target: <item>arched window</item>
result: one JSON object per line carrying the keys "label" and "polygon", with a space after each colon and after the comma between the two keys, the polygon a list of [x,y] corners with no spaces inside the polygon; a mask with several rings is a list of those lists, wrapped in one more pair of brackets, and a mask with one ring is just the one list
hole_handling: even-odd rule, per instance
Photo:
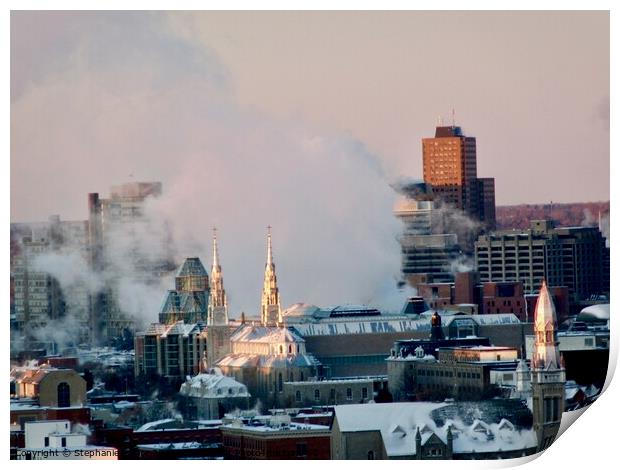
{"label": "arched window", "polygon": [[319,389],[315,389],[314,392],[314,399],[317,401],[321,400],[320,399],[320,391]]}
{"label": "arched window", "polygon": [[60,382],[57,387],[57,399],[58,407],[70,407],[70,386],[65,382]]}
{"label": "arched window", "polygon": [[281,344],[279,348],[280,354],[283,354],[283,347]]}
{"label": "arched window", "polygon": [[301,394],[299,390],[298,389],[295,393],[296,400],[297,402],[301,402],[302,401],[301,396]]}
{"label": "arched window", "polygon": [[370,460],[374,460],[374,451],[370,450],[372,451],[368,451],[367,455],[367,459]]}
{"label": "arched window", "polygon": [[288,353],[291,354],[292,354],[292,345],[289,344],[288,349]]}

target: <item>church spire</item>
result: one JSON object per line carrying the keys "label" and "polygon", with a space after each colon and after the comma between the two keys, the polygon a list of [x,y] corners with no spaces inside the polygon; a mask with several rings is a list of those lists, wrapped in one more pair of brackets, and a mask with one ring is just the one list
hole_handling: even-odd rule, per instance
{"label": "church spire", "polygon": [[277,279],[275,271],[275,265],[273,261],[271,226],[268,226],[267,241],[267,261],[265,266],[264,283],[261,301],[261,321],[264,326],[273,326],[282,322],[279,291],[277,285]]}
{"label": "church spire", "polygon": [[213,228],[213,262],[211,271],[209,303],[208,304],[208,315],[207,324],[211,326],[224,326],[228,324],[227,298],[223,284],[223,278],[220,265],[217,241],[217,229]]}
{"label": "church spire", "polygon": [[213,259],[212,272],[217,267],[219,267],[219,259],[217,243],[217,229],[215,226],[213,229]]}
{"label": "church spire", "polygon": [[267,264],[272,266],[273,262],[272,248],[271,229],[271,225],[266,228],[268,229],[268,233],[267,237],[268,241],[267,254]]}
{"label": "church spire", "polygon": [[550,367],[557,369],[561,369],[561,363],[558,350],[556,337],[557,323],[555,307],[545,280],[543,281],[535,309],[534,330],[535,328],[535,343],[534,368],[548,369]]}

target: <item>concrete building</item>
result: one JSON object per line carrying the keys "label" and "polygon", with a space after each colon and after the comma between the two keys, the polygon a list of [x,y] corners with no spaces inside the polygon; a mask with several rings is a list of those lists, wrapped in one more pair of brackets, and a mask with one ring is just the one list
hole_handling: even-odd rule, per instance
{"label": "concrete building", "polygon": [[438,358],[426,353],[421,345],[416,348],[414,355],[400,356],[393,356],[388,359],[388,378],[389,390],[395,401],[441,400],[449,398],[473,400],[488,399],[502,395],[491,378],[493,371],[506,369],[514,370],[517,364],[518,352],[515,348],[487,346],[449,347],[441,347],[437,349]]}
{"label": "concrete building", "polygon": [[419,183],[405,187],[406,196],[396,201],[393,214],[403,222],[403,233],[400,240],[401,246],[401,269],[404,280],[414,287],[423,282],[449,282],[453,280],[454,274],[451,265],[461,254],[457,236],[453,233],[444,233],[446,229],[443,214],[438,207],[438,202],[433,200],[433,194],[429,184]]}
{"label": "concrete building", "polygon": [[[301,303],[293,305],[283,311],[283,323],[304,339],[306,350],[314,356],[321,364],[323,378],[335,378],[369,376],[385,376],[387,372],[387,359],[396,341],[419,340],[428,340],[431,330],[431,318],[433,311],[426,311],[421,314],[394,314],[382,313],[375,309],[363,306],[340,306],[320,308],[316,306]],[[523,335],[532,333],[532,324],[522,324],[514,314],[469,315],[457,310],[447,311],[438,309],[443,319],[442,330],[448,338],[465,338],[472,335],[485,337],[493,343],[512,347],[523,348]],[[451,343],[445,345],[452,346],[458,344]]]}
{"label": "concrete building", "polygon": [[298,407],[329,406],[341,404],[362,403],[381,400],[382,396],[387,396],[387,377],[360,377],[358,378],[350,378],[300,381],[284,382],[284,402],[287,407]]}
{"label": "concrete building", "polygon": [[[513,313],[523,322],[532,322],[537,296],[534,294],[525,294],[522,281],[500,281],[480,282],[480,274],[475,271],[455,273],[454,282],[438,283],[422,283],[418,285],[418,292],[430,309],[448,309],[465,311],[466,306],[474,307],[472,312],[484,315],[498,313]],[[569,317],[569,306],[568,291],[566,287],[557,286],[549,288],[554,300],[558,317],[563,320]]]}
{"label": "concrete building", "polygon": [[133,323],[125,311],[126,307],[119,302],[119,295],[122,279],[130,279],[142,284],[151,285],[159,282],[160,277],[173,271],[175,267],[169,248],[169,235],[165,234],[158,240],[151,240],[152,243],[159,245],[156,249],[157,257],[153,253],[153,247],[143,248],[145,236],[153,233],[148,225],[149,221],[144,212],[145,201],[151,198],[158,198],[162,193],[162,184],[158,182],[133,182],[111,187],[109,199],[100,198],[98,193],[88,193],[88,241],[90,249],[89,264],[96,273],[108,270],[113,265],[112,273],[118,269],[118,258],[123,257],[124,275],[106,279],[106,284],[96,293],[91,296],[90,303],[91,330],[95,333],[94,342],[100,344],[110,343],[134,329]]}
{"label": "concrete building", "polygon": [[534,293],[544,278],[550,286],[564,286],[568,288],[571,302],[577,302],[596,294],[609,294],[609,272],[605,270],[609,253],[602,235],[597,227],[581,227],[555,228],[550,220],[531,221],[530,229],[524,230],[514,230],[498,231],[479,236],[475,244],[475,264],[481,281],[522,282],[526,293]]}
{"label": "concrete building", "polygon": [[202,360],[206,356],[207,344],[207,336],[205,324],[195,323],[186,324],[182,321],[169,324],[151,324],[147,330],[136,334],[135,339],[135,376],[154,375],[178,381],[188,375],[196,375],[203,369]]}

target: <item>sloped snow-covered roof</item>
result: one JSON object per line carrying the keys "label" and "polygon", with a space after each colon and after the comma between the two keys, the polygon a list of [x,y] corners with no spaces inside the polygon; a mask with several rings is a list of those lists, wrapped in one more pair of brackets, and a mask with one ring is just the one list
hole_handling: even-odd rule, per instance
{"label": "sloped snow-covered roof", "polygon": [[[454,452],[491,452],[527,449],[537,446],[536,435],[531,424],[531,413],[523,403],[517,400],[489,400],[494,403],[479,402],[435,403],[428,402],[340,405],[333,408],[340,432],[380,431],[388,457],[415,455],[415,436],[419,430],[423,445],[434,436],[447,443],[448,428],[452,431]],[[523,423],[523,413],[529,414],[529,422]]]}
{"label": "sloped snow-covered roof", "polygon": [[284,368],[292,366],[304,367],[305,366],[316,366],[321,364],[312,354],[300,354],[293,356],[269,355],[248,354],[240,353],[233,353],[225,356],[217,362],[217,367],[261,367]]}
{"label": "sloped snow-covered roof", "polygon": [[578,320],[610,320],[610,304],[598,304],[586,307],[582,309],[578,316]]}
{"label": "sloped snow-covered roof", "polygon": [[146,329],[145,335],[156,335],[164,337],[170,335],[176,335],[187,336],[193,333],[199,333],[204,329],[204,325],[197,323],[191,323],[187,324],[181,320],[172,324],[167,324],[153,323]]}
{"label": "sloped snow-covered roof", "polygon": [[320,309],[317,306],[305,303],[299,302],[301,303],[296,303],[288,307],[282,312],[282,316],[286,318],[299,317],[311,317]]}
{"label": "sloped snow-covered roof", "polygon": [[232,378],[227,376],[211,374],[199,374],[190,378],[180,386],[180,393],[186,396],[200,398],[246,398],[250,397],[246,386]]}
{"label": "sloped snow-covered roof", "polygon": [[236,330],[231,337],[231,342],[244,342],[267,343],[302,343],[306,341],[296,333],[287,328],[279,327],[256,326],[252,325],[245,325]]}
{"label": "sloped snow-covered roof", "polygon": [[[295,324],[294,328],[302,337],[313,336],[341,335],[356,334],[407,332],[428,332],[431,327],[429,315],[422,315],[414,319],[401,315],[390,315],[385,314],[372,317],[330,318]],[[471,319],[479,325],[520,324],[518,317],[512,313],[478,315],[452,314],[445,314],[440,311],[440,315],[448,317],[443,319],[444,325],[449,326],[453,320]],[[434,310],[429,312],[434,313]]]}

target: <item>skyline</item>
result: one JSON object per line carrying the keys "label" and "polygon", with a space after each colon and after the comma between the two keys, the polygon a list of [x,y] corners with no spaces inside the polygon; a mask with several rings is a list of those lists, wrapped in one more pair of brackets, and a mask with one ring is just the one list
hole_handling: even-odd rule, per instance
{"label": "skyline", "polygon": [[[199,142],[200,129],[183,129],[184,124],[202,116],[201,104],[210,112],[227,114],[231,121],[218,124],[235,132],[243,120],[256,120],[271,126],[296,127],[311,135],[351,139],[369,151],[387,183],[402,177],[421,178],[421,138],[431,136],[439,114],[449,123],[451,110],[456,110],[456,123],[479,141],[479,175],[497,178],[497,205],[555,202],[585,202],[609,199],[609,15],[602,12],[74,12],[13,12],[11,34],[11,178],[11,220],[19,221],[43,220],[55,212],[67,219],[81,218],[86,210],[82,195],[125,181],[131,173],[138,180],[162,180],[167,188],[184,176],[174,167],[176,157],[186,161],[189,153],[201,153],[200,146],[184,144],[183,140]],[[47,174],[72,174],[78,179],[72,188],[58,188],[44,179]],[[557,173],[567,184],[551,189],[545,188],[540,169]],[[182,89],[195,84],[195,94],[210,93],[205,104]],[[520,192],[524,178],[534,178],[527,195]],[[205,155],[209,164],[226,155]],[[460,52],[454,53],[449,49],[458,38]],[[572,165],[553,165],[558,156]],[[101,165],[103,156],[120,165]],[[167,120],[171,112],[183,119],[177,122]],[[35,186],[39,199],[27,197]],[[181,94],[175,103],[168,94]],[[165,143],[158,135],[163,132],[169,137]]]}
{"label": "skyline", "polygon": [[[609,123],[598,105],[609,105],[609,14],[602,12],[11,12],[11,221],[46,220],[53,213],[68,221],[87,218],[87,193],[98,192],[105,198],[111,185],[132,181],[163,181],[163,196],[145,207],[154,226],[169,220],[179,257],[198,256],[208,265],[212,226],[218,226],[223,271],[233,311],[255,311],[259,303],[264,261],[264,226],[274,226],[274,250],[284,306],[303,300],[321,305],[344,303],[381,303],[392,296],[400,270],[399,222],[392,214],[396,194],[389,185],[403,178],[422,179],[422,137],[432,136],[440,112],[449,123],[452,108],[465,133],[477,137],[479,177],[495,177],[497,205],[505,204],[513,186],[520,192],[513,202],[561,202],[563,190],[579,201],[609,198]],[[555,164],[544,172],[540,153],[547,144],[575,159],[575,166]],[[454,43],[445,32],[454,31],[463,50],[469,43],[479,62],[464,54],[440,55]],[[531,85],[524,94],[509,101],[505,86]],[[571,139],[561,140],[549,116],[571,130]],[[524,158],[510,160],[493,158],[494,153],[511,151]],[[531,34],[526,42],[514,44],[525,26]],[[554,104],[558,100],[580,111],[576,115]],[[591,158],[583,159],[583,147],[594,149]],[[584,96],[572,94],[585,82]],[[594,191],[590,197],[578,191],[582,187]],[[464,82],[460,70],[474,77]],[[514,115],[511,126],[502,120]],[[546,58],[556,50],[552,63]]]}

